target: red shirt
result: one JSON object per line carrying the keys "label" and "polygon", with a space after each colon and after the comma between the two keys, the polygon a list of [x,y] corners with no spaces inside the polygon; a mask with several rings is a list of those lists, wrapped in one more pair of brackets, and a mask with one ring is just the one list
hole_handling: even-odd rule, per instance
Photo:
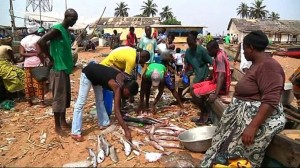
{"label": "red shirt", "polygon": [[136,44],[136,40],[135,42],[136,38],[136,34],[135,33],[133,34],[129,33],[127,36],[126,45],[132,47],[134,47]]}

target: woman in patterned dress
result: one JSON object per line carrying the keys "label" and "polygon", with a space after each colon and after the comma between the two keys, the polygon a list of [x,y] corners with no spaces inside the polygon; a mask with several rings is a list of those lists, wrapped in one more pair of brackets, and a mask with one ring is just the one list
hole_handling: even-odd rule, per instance
{"label": "woman in patterned dress", "polygon": [[224,112],[212,141],[212,145],[206,152],[205,157],[200,166],[203,167],[211,167],[216,164],[220,157],[227,156],[237,155],[241,157],[245,157],[251,163],[252,167],[260,167],[264,157],[265,151],[274,136],[282,130],[284,129],[285,122],[285,118],[280,100],[284,85],[285,79],[285,74],[280,64],[271,57],[267,55],[264,51],[268,44],[268,37],[261,31],[253,31],[246,36],[243,41],[244,54],[247,60],[253,62],[253,63],[249,70],[236,86],[233,99],[229,106]]}
{"label": "woman in patterned dress", "polygon": [[31,73],[31,69],[40,65],[41,63],[40,59],[37,55],[37,46],[36,44],[39,39],[45,34],[45,30],[41,26],[38,30],[22,39],[20,43],[21,43],[19,50],[21,56],[25,57],[24,65],[25,75],[25,95],[28,102],[28,105],[31,106],[33,105],[32,100],[35,96],[38,97],[41,102],[43,106],[45,106],[44,99],[44,82],[39,82],[34,79]]}

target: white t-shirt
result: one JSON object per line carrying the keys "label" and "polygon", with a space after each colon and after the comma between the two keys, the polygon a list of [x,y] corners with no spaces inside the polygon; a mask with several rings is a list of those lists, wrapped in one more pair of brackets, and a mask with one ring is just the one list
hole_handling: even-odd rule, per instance
{"label": "white t-shirt", "polygon": [[183,54],[181,53],[176,53],[174,54],[173,55],[173,56],[176,62],[175,64],[178,65],[183,65]]}
{"label": "white t-shirt", "polygon": [[[21,43],[21,44],[24,48],[26,52],[30,52],[35,51],[35,52],[37,51],[36,46],[37,41],[42,37],[36,35],[32,34],[33,35],[29,35],[22,39],[20,43]],[[36,56],[32,56],[30,57],[26,57],[24,63],[24,67],[35,67],[39,65],[41,63],[39,58]]]}
{"label": "white t-shirt", "polygon": [[244,43],[241,43],[241,47],[240,52],[241,57],[240,70],[244,72],[243,69],[247,68],[248,70],[252,64],[252,61],[247,61],[244,55],[243,44]]}

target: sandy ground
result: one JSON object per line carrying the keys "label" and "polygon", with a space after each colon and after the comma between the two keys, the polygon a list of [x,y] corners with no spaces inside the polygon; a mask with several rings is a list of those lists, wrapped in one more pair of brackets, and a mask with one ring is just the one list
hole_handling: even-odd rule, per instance
{"label": "sandy ground", "polygon": [[[95,106],[94,97],[93,93],[91,92],[84,110],[83,134],[85,139],[85,142],[75,142],[70,136],[66,137],[60,137],[55,134],[54,129],[54,122],[52,112],[50,106],[42,108],[38,105],[27,107],[27,103],[23,100],[18,100],[15,108],[10,111],[0,111],[1,124],[0,133],[0,166],[21,167],[27,166],[44,167],[59,167],[67,163],[84,160],[89,156],[86,148],[92,148],[96,151],[96,137],[100,132],[95,119],[91,117],[90,112]],[[196,115],[199,110],[190,102],[185,102],[185,111],[188,114],[181,117],[176,117],[175,113],[180,109],[176,106],[170,106],[168,108],[161,107],[174,100],[169,94],[164,94],[164,99],[160,102],[160,106],[158,115],[153,117],[168,117],[171,123],[187,129],[195,127],[194,123],[189,122],[189,118]],[[160,162],[148,163],[145,159],[143,154],[136,156],[132,153],[128,158],[124,155],[123,147],[113,135],[107,133],[106,137],[110,144],[114,145],[117,151],[120,161],[115,164],[108,157],[100,166],[119,167],[159,167],[163,166]],[[77,98],[80,73],[82,65],[79,64],[71,76],[72,92],[72,107],[67,110],[68,119],[71,120],[74,102]],[[85,63],[92,59],[99,61],[105,57],[101,55],[109,53],[109,48],[97,48],[96,52],[79,52],[79,62]],[[287,77],[300,65],[300,59],[273,56],[277,59],[284,69]],[[146,135],[132,131],[133,139],[138,140],[143,140]],[[159,152],[151,146],[142,146],[143,151],[155,152]],[[195,159],[203,159],[203,154],[189,152]],[[40,143],[40,135],[46,132],[46,140],[44,144]],[[167,148],[167,151],[173,151],[177,153],[181,151],[188,151],[181,149],[171,149]],[[135,104],[130,104],[129,112],[134,111]],[[52,94],[48,93],[45,98],[50,102]],[[112,115],[112,122],[117,125],[116,121]],[[182,44],[182,48],[187,46]]]}

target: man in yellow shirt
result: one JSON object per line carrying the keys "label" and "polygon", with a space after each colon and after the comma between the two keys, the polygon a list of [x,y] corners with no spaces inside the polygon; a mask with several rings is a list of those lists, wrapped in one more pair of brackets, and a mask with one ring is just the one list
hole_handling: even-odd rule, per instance
{"label": "man in yellow shirt", "polygon": [[132,74],[132,72],[137,64],[144,64],[150,59],[150,55],[148,51],[144,50],[137,52],[137,50],[131,47],[127,46],[123,47],[120,47],[116,49],[113,50],[105,59],[100,62],[100,64],[111,67],[115,67],[120,70],[130,75]]}

